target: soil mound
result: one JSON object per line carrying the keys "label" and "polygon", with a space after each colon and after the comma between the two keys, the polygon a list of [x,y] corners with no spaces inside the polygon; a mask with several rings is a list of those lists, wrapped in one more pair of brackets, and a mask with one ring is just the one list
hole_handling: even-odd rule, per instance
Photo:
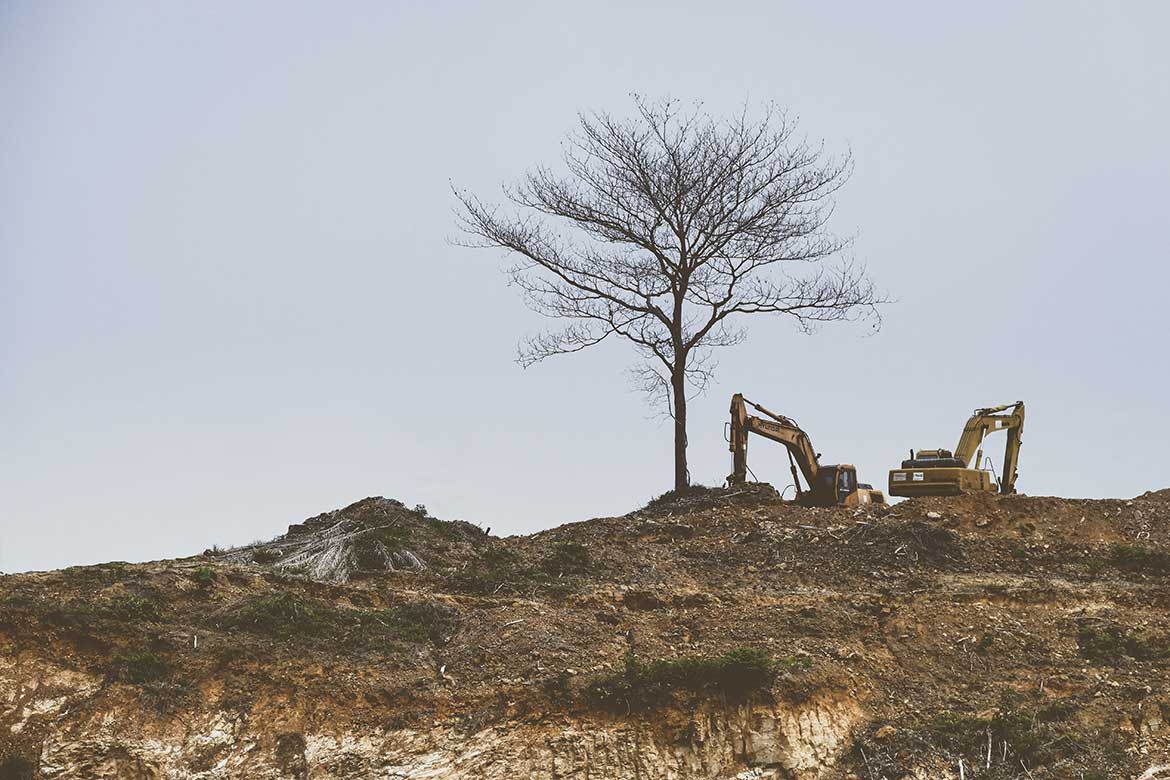
{"label": "soil mound", "polygon": [[429,516],[424,506],[407,509],[401,501],[371,496],[339,510],[321,514],[290,526],[285,534],[267,542],[260,542],[226,551],[209,550],[203,554],[208,558],[233,563],[259,563],[284,572],[302,574],[319,581],[346,582],[357,576],[389,571],[425,571],[429,564],[445,565],[485,542],[487,536],[480,527],[461,521],[443,521]]}

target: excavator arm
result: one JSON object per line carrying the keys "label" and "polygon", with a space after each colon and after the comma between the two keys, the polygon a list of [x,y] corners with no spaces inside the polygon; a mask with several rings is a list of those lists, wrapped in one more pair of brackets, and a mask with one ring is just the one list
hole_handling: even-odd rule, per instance
{"label": "excavator arm", "polygon": [[973,455],[975,459],[974,468],[980,468],[982,457],[982,442],[989,433],[999,430],[1007,430],[1007,440],[1002,468],[1003,472],[1000,484],[1000,492],[1006,494],[1015,492],[1018,458],[1024,421],[1024,403],[1020,401],[1012,404],[975,410],[965,426],[953,455],[970,469]]}
{"label": "excavator arm", "polygon": [[[729,441],[733,459],[733,472],[728,478],[729,484],[741,484],[747,480],[747,449],[749,432],[785,445],[788,452],[795,486],[799,494],[801,482],[797,478],[797,467],[811,489],[819,469],[818,455],[813,448],[808,435],[790,418],[772,412],[737,393],[733,396],[730,409],[731,417]],[[747,410],[748,405],[770,419],[749,415]]]}

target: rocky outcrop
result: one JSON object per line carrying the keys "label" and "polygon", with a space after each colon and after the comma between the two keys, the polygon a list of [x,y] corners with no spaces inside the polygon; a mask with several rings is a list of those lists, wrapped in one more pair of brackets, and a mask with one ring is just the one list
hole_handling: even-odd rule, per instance
{"label": "rocky outcrop", "polygon": [[405,729],[380,732],[267,732],[260,723],[217,711],[185,724],[143,721],[136,712],[111,712],[82,726],[46,732],[38,760],[43,777],[63,780],[263,778],[286,779],[378,778],[388,780],[451,780],[532,778],[542,780],[709,780],[744,777],[809,780],[823,777],[849,743],[849,733],[861,714],[855,704],[832,696],[798,707],[742,707],[707,712],[695,717],[683,734],[673,734],[651,722],[615,723],[570,719],[554,724],[503,723],[471,735],[440,727],[425,731]]}

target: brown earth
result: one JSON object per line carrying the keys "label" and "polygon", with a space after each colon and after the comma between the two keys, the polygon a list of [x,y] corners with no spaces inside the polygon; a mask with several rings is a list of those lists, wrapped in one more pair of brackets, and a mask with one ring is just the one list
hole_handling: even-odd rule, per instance
{"label": "brown earth", "polygon": [[0,778],[505,778],[972,778],[1170,778],[1170,662],[1170,489],[1120,501],[983,495],[906,501],[891,507],[810,509],[782,503],[767,486],[736,490],[702,490],[619,517],[589,520],[526,536],[496,539],[470,524],[442,522],[389,499],[369,499],[296,525],[272,543],[147,564],[114,564],[0,577]]}

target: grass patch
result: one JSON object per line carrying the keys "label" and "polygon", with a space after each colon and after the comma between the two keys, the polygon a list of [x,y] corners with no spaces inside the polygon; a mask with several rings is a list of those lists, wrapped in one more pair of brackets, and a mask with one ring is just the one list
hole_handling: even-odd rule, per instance
{"label": "grass patch", "polygon": [[165,663],[149,650],[141,649],[129,649],[131,650],[116,651],[111,658],[110,669],[111,676],[122,681],[140,684],[157,681],[165,677],[168,671]]}
{"label": "grass patch", "polygon": [[477,595],[493,595],[502,591],[517,592],[531,585],[533,571],[525,565],[517,554],[505,548],[493,546],[484,551],[464,568],[449,577],[449,584],[456,590]]}
{"label": "grass patch", "polygon": [[540,561],[540,567],[543,572],[553,577],[560,577],[568,575],[582,575],[590,571],[593,563],[588,549],[585,545],[575,542],[568,541],[556,543],[548,554]]}
{"label": "grass patch", "polygon": [[716,656],[687,656],[671,659],[641,660],[632,653],[627,653],[622,671],[597,679],[586,688],[586,696],[594,705],[611,712],[624,713],[653,709],[669,703],[677,692],[712,693],[734,702],[744,701],[753,693],[769,689],[778,672],[786,666],[794,666],[796,662],[781,663],[764,651],[753,648],[737,648]]}
{"label": "grass patch", "polygon": [[[76,598],[66,602],[53,602],[40,617],[46,623],[67,628],[82,628],[101,620],[113,620],[121,622],[154,622],[161,619],[162,605],[156,600],[132,594],[124,594],[102,601],[92,601],[80,598]],[[37,607],[44,602],[37,601]]]}
{"label": "grass patch", "polygon": [[265,565],[273,563],[281,559],[282,555],[278,550],[262,547],[253,550],[251,556],[252,561],[256,563]]}
{"label": "grass patch", "polygon": [[155,621],[161,618],[161,606],[157,601],[132,594],[128,594],[112,598],[100,608],[105,615],[119,620],[138,620]]}
{"label": "grass patch", "polygon": [[439,645],[445,644],[457,628],[459,620],[458,612],[454,608],[436,602],[420,602],[400,605],[384,610],[359,613],[358,621],[364,635],[372,639],[421,643],[430,642]]}
{"label": "grass patch", "polygon": [[1155,640],[1151,638],[1138,636],[1112,624],[1094,624],[1086,622],[1078,626],[1077,641],[1081,656],[1097,665],[1117,665],[1122,659],[1127,658],[1142,661],[1164,660],[1170,657],[1170,644],[1165,639]]}
{"label": "grass patch", "polygon": [[1116,544],[1110,548],[1110,561],[1117,569],[1134,573],[1162,576],[1170,575],[1170,554],[1164,551],[1141,546]]}
{"label": "grass patch", "polygon": [[454,608],[438,602],[419,602],[403,604],[380,610],[361,610],[339,609],[327,603],[288,592],[282,592],[270,596],[249,600],[228,614],[219,624],[223,627],[240,629],[256,635],[285,639],[311,640],[329,637],[337,642],[338,647],[351,648],[392,647],[396,642],[445,644],[457,628],[459,619],[458,613]]}
{"label": "grass patch", "polygon": [[296,636],[315,637],[325,633],[333,623],[331,611],[322,604],[289,592],[282,592],[271,596],[253,599],[245,604],[227,619],[226,625],[255,633],[280,638]]}
{"label": "grass patch", "polygon": [[484,550],[463,568],[448,575],[447,584],[454,591],[485,596],[501,594],[515,595],[540,593],[555,598],[562,598],[577,590],[580,584],[578,576],[590,570],[593,560],[584,546],[573,542],[556,544],[549,553],[534,566],[527,563],[516,553],[502,546],[494,545]]}
{"label": "grass patch", "polygon": [[215,572],[211,567],[203,566],[195,569],[191,574],[191,579],[202,588],[207,588],[212,586],[215,581]]}

